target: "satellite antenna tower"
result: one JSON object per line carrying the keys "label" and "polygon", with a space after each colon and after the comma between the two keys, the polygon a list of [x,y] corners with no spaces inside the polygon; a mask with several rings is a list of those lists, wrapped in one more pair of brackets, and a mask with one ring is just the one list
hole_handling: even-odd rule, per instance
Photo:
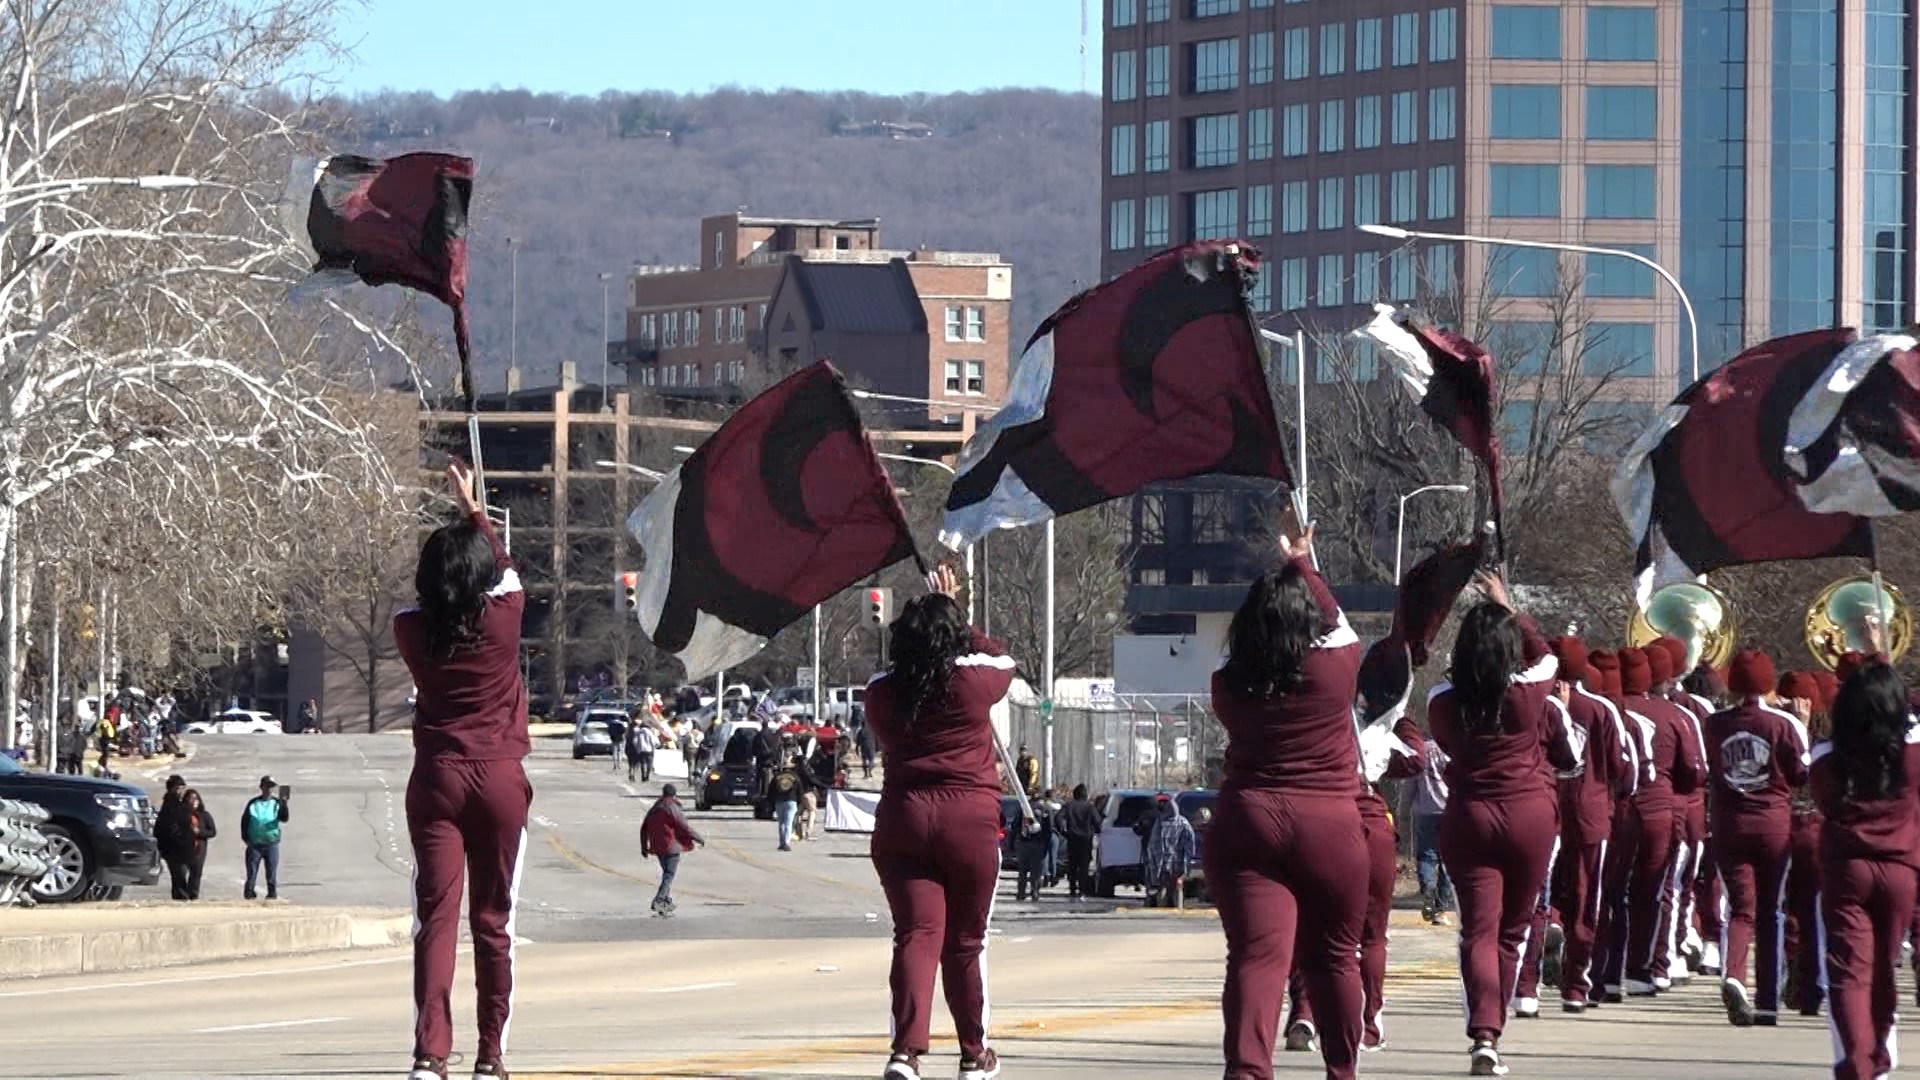
{"label": "satellite antenna tower", "polygon": [[1087,43],[1089,23],[1088,18],[1088,0],[1081,0],[1080,7],[1080,43],[1079,48],[1080,70],[1080,84],[1082,93],[1087,92]]}

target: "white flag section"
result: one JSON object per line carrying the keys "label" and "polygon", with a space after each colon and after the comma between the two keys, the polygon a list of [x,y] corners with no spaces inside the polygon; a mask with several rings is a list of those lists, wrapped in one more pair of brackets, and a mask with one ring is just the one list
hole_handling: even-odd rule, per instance
{"label": "white flag section", "polygon": [[1400,324],[1400,312],[1388,304],[1374,304],[1375,317],[1366,324],[1349,333],[1354,339],[1375,344],[1378,354],[1404,383],[1417,402],[1425,398],[1434,374],[1433,363],[1420,341]]}
{"label": "white flag section", "polygon": [[870,834],[874,831],[875,817],[880,796],[877,792],[830,789],[824,814],[824,828],[830,832],[844,832]]}
{"label": "white flag section", "polygon": [[[636,590],[637,617],[649,640],[657,641],[660,623],[671,586],[674,554],[674,528],[682,491],[679,466],[667,473],[629,518],[628,529],[645,555],[650,572],[640,574]],[[685,647],[673,653],[686,668],[686,681],[694,684],[755,656],[766,644],[766,639],[698,609],[693,632]]]}
{"label": "white flag section", "polygon": [[[1004,406],[979,425],[957,459],[956,474],[963,477],[987,460],[1003,431],[1041,419],[1051,392],[1054,369],[1053,337],[1051,331],[1032,341],[1018,361]],[[961,507],[947,509],[937,538],[952,551],[960,551],[997,528],[1014,528],[1042,523],[1054,516],[1053,508],[1033,493],[1010,466],[1004,466],[987,499]]]}
{"label": "white flag section", "polygon": [[[1892,516],[1914,507],[1903,505],[1909,494],[1920,489],[1920,463],[1909,456],[1910,446],[1886,445],[1855,430],[1848,412],[1866,413],[1865,409],[1849,410],[1848,399],[1892,353],[1912,351],[1920,342],[1907,335],[1890,334],[1864,338],[1843,349],[1796,405],[1790,419],[1783,458],[1787,467],[1799,480],[1798,496],[1808,510],[1817,513],[1848,513],[1868,517]],[[1835,452],[1825,467],[1814,473],[1807,452],[1832,432]],[[1903,497],[1897,501],[1888,490],[1890,486]]]}

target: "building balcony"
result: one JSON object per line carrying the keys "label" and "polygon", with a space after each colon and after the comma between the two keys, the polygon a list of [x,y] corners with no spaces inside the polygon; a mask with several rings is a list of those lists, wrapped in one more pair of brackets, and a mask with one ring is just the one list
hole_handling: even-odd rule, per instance
{"label": "building balcony", "polygon": [[652,363],[658,359],[658,349],[652,339],[620,339],[607,342],[606,348],[608,361],[615,364]]}

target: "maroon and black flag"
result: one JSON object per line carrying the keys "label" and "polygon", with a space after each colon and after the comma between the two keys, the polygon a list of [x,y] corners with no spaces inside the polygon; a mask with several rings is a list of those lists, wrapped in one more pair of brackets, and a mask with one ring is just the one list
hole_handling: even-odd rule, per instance
{"label": "maroon and black flag", "polygon": [[1453,436],[1486,470],[1491,513],[1499,543],[1503,549],[1500,454],[1495,411],[1496,384],[1493,360],[1481,345],[1453,332],[1423,323],[1386,304],[1375,304],[1375,319],[1352,333],[1355,338],[1375,344],[1378,353],[1398,375],[1428,417]]}
{"label": "maroon and black flag", "polygon": [[442,153],[420,152],[383,160],[349,154],[294,162],[283,209],[289,233],[313,260],[313,271],[320,279],[339,278],[377,286],[395,283],[430,295],[451,307],[468,411],[474,411],[474,393],[464,295],[467,273],[466,233],[474,173],[472,159]]}
{"label": "maroon and black flag", "polygon": [[1471,543],[1448,545],[1432,553],[1403,576],[1399,587],[1391,630],[1387,637],[1375,642],[1364,655],[1358,678],[1358,691],[1362,701],[1361,723],[1390,727],[1404,714],[1412,686],[1412,674],[1429,660],[1429,649],[1459,595],[1467,587],[1488,551],[1484,536]]}
{"label": "maroon and black flag", "polygon": [[[1636,587],[1642,606],[1655,588],[1723,567],[1760,562],[1871,555],[1870,520],[1859,503],[1826,492],[1858,489],[1842,475],[1868,462],[1843,462],[1843,448],[1885,447],[1912,467],[1912,418],[1886,426],[1896,387],[1886,385],[1889,401],[1848,407],[1855,395],[1841,393],[1839,407],[1831,407],[1831,372],[1857,341],[1854,330],[1835,327],[1778,338],[1754,346],[1692,385],[1674,400],[1628,450],[1612,480],[1613,495],[1636,545]],[[1912,361],[1885,367],[1893,381]]]}
{"label": "maroon and black flag", "polygon": [[1920,509],[1920,350],[1914,336],[1887,333],[1857,340],[1840,351],[1796,405],[1789,420],[1785,450],[1786,466],[1799,482],[1799,497],[1808,510],[1876,518]]}
{"label": "maroon and black flag", "polygon": [[1161,252],[1112,281],[1077,295],[1042,323],[1029,341],[1015,372],[1007,404],[980,428],[961,453],[939,538],[956,551],[996,529],[1034,524],[1137,492],[1151,482],[1211,474],[1263,477],[1290,483],[1255,329],[1244,293],[1245,276],[1258,268],[1258,252],[1240,241],[1204,241]]}
{"label": "maroon and black flag", "polygon": [[628,528],[646,555],[637,590],[638,621],[654,645],[679,657],[693,682],[746,660],[811,608],[870,575],[918,553],[894,488],[877,457],[840,375],[823,360],[802,370],[741,406],[694,454],[665,476],[629,519]]}

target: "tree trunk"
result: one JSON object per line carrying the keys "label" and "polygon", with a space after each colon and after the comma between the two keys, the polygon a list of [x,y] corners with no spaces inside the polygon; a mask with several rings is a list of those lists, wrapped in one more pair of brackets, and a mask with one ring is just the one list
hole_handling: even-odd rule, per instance
{"label": "tree trunk", "polygon": [[367,678],[366,682],[367,692],[367,727],[369,733],[376,733],[379,708],[379,670],[378,644],[370,640],[367,661]]}

